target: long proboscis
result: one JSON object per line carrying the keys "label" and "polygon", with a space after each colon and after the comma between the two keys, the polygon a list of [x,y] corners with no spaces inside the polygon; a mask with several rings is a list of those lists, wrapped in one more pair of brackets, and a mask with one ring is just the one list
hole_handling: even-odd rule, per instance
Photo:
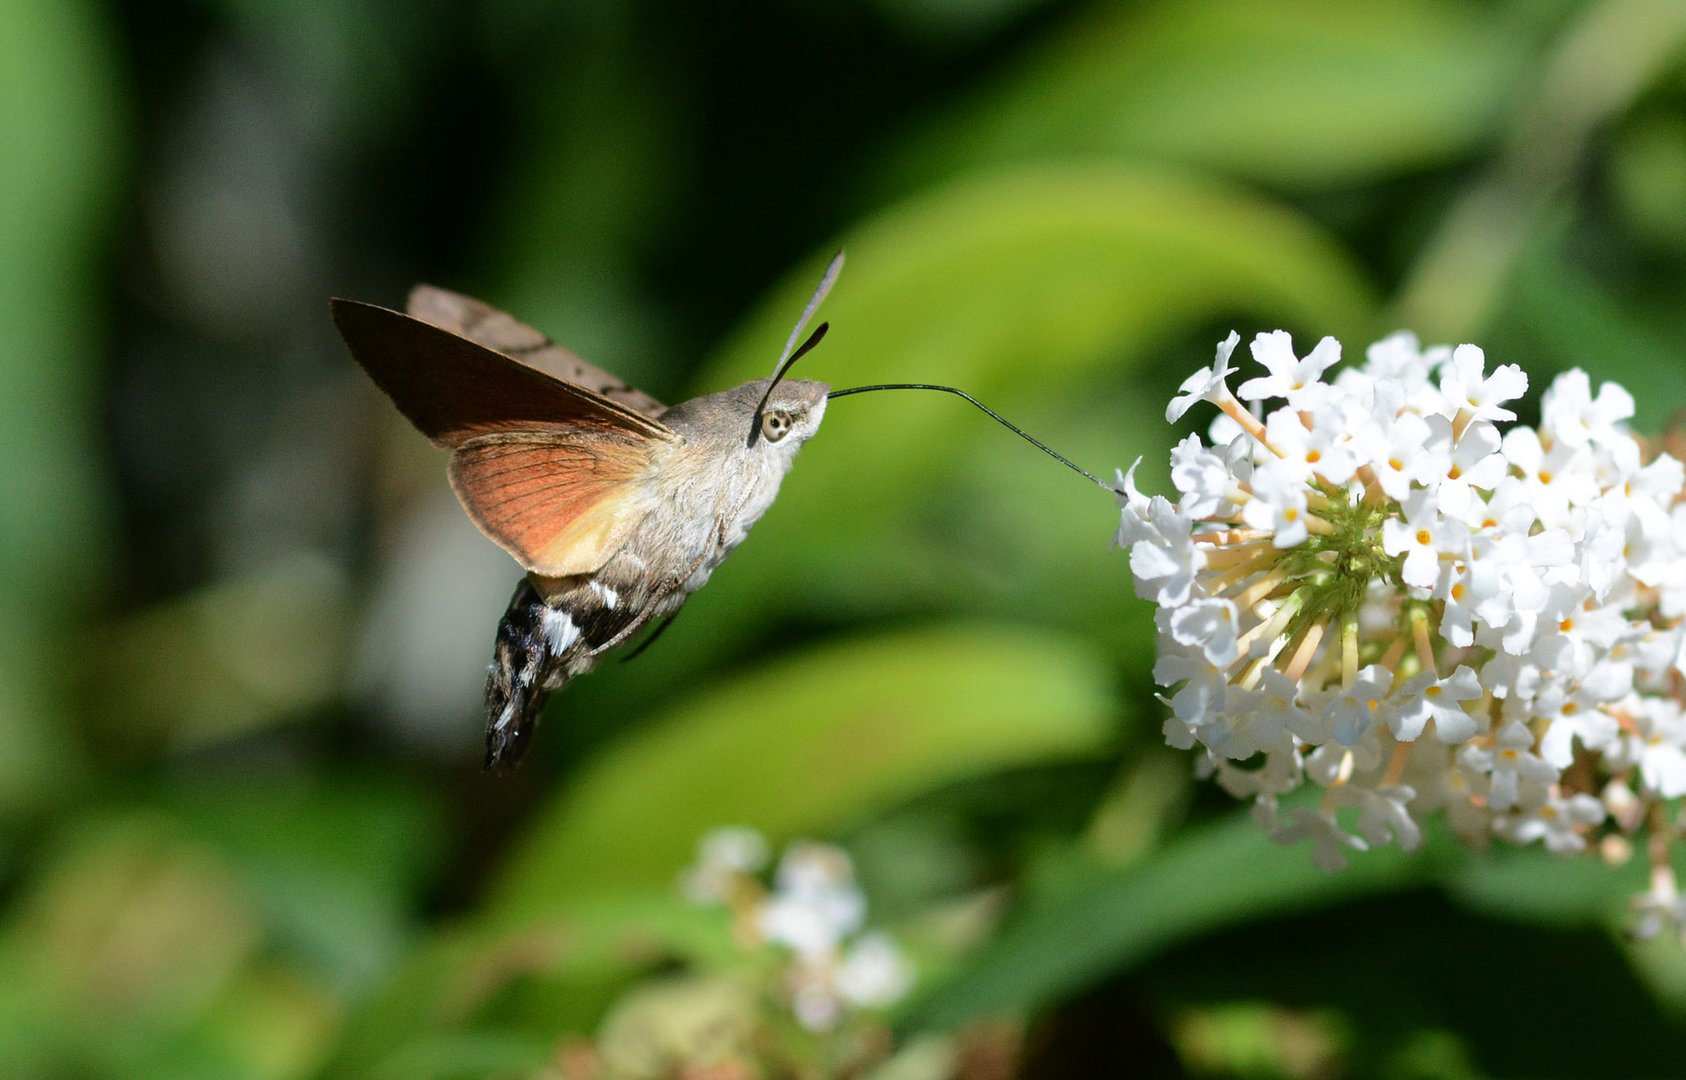
{"label": "long proboscis", "polygon": [[966,392],[956,387],[934,384],[912,383],[880,384],[849,388],[828,393],[827,398],[831,399],[860,393],[890,390],[924,390],[948,393],[962,398],[989,416],[1004,427],[1021,437],[1070,469],[1110,492],[1117,494],[1118,488],[1085,469],[1013,423]]}

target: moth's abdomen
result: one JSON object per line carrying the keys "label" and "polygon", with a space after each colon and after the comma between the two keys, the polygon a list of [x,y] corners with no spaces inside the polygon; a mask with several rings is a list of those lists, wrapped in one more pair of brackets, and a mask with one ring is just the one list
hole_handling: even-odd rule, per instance
{"label": "moth's abdomen", "polygon": [[619,593],[598,581],[582,578],[548,579],[552,584],[573,583],[546,596],[529,578],[522,578],[499,624],[486,687],[487,732],[485,765],[488,770],[513,766],[523,755],[548,697],[574,677],[596,666],[598,651],[618,638],[638,618],[638,607],[623,602]]}
{"label": "moth's abdomen", "polygon": [[523,755],[551,690],[552,675],[564,671],[561,661],[569,643],[554,641],[546,629],[547,621],[555,629],[555,613],[528,580],[522,579],[497,627],[494,656],[486,686],[487,729],[485,766],[488,770],[512,766]]}

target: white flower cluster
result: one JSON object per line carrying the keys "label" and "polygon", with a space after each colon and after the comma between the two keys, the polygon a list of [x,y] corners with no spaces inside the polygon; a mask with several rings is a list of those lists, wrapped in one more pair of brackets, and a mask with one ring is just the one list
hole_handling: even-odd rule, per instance
{"label": "white flower cluster", "polygon": [[[1121,545],[1128,545],[1138,594],[1156,601],[1159,651],[1154,678],[1169,690],[1166,737],[1176,747],[1202,746],[1205,766],[1230,793],[1255,800],[1256,814],[1282,843],[1311,838],[1318,864],[1336,870],[1352,852],[1392,842],[1414,848],[1424,816],[1443,810],[1453,831],[1474,843],[1493,835],[1570,854],[1597,843],[1604,855],[1623,858],[1643,830],[1656,867],[1646,918],[1679,925],[1683,920],[1665,855],[1678,828],[1661,801],[1686,794],[1686,720],[1681,705],[1686,523],[1681,462],[1648,452],[1625,428],[1634,400],[1611,382],[1594,394],[1583,371],[1564,373],[1545,392],[1539,429],[1508,422],[1528,380],[1515,364],[1489,370],[1477,346],[1424,348],[1404,333],[1372,345],[1362,366],[1330,376],[1341,346],[1327,337],[1301,359],[1284,331],[1257,335],[1250,350],[1265,372],[1228,388],[1237,334],[1220,344],[1215,363],[1186,381],[1166,412],[1171,422],[1200,400],[1220,408],[1207,442],[1192,434],[1171,451],[1171,478],[1180,498],[1144,497],[1130,475],[1120,477]],[[1278,803],[1308,781],[1324,790],[1320,803]]]}
{"label": "white flower cluster", "polygon": [[681,887],[689,899],[698,904],[722,903],[734,908],[754,941],[779,947],[789,956],[781,975],[783,991],[797,1020],[811,1031],[826,1031],[836,1027],[851,1009],[880,1009],[900,1001],[912,984],[912,970],[893,941],[883,932],[865,930],[866,898],[855,879],[852,861],[840,847],[811,841],[795,841],[785,849],[768,890],[758,876],[770,862],[767,841],[752,829],[728,826],[703,836],[696,863],[681,877]]}

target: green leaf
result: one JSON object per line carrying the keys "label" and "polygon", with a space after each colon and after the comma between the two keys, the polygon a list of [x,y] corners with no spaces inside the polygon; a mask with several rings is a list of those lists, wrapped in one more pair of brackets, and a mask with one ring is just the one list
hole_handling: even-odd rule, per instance
{"label": "green leaf", "polygon": [[[1282,1015],[1323,1017],[1335,1024],[1341,1074],[1358,1077],[1507,1077],[1672,1076],[1678,1073],[1679,1022],[1663,1014],[1623,954],[1623,945],[1599,920],[1549,925],[1503,918],[1465,908],[1430,888],[1415,888],[1343,902],[1341,906],[1248,920],[1180,946],[1132,971],[1125,983],[1153,1016],[1183,1016],[1237,1003],[1261,1003]],[[1545,957],[1551,971],[1573,972],[1571,994],[1561,979],[1535,977]],[[1209,1072],[1204,1075],[1306,1075],[1300,1070]],[[1599,1039],[1548,1038],[1541,1032],[1599,1031]],[[1444,865],[1471,857],[1448,851]],[[1611,1047],[1620,1047],[1619,1066],[1612,1068]],[[1679,956],[1678,942],[1668,941],[1665,948]]]}
{"label": "green leaf", "polygon": [[1605,380],[1617,381],[1635,395],[1634,429],[1641,433],[1659,433],[1679,411],[1684,398],[1674,390],[1686,375],[1686,334],[1681,328],[1674,291],[1654,309],[1644,307],[1645,294],[1628,282],[1608,283],[1589,270],[1576,246],[1578,242],[1568,208],[1560,206],[1547,214],[1521,263],[1513,286],[1514,330],[1524,336],[1520,355],[1538,357],[1543,363],[1530,366],[1531,392],[1542,392],[1556,371],[1579,366],[1587,371],[1595,391]]}
{"label": "green leaf", "polygon": [[543,1067],[553,1048],[547,1040],[512,1037],[474,1033],[426,1036],[397,1051],[364,1074],[374,1080],[481,1080],[489,1076],[529,1075]]}
{"label": "green leaf", "polygon": [[1265,6],[1201,0],[1188,3],[1096,7],[1066,26],[973,96],[935,118],[893,156],[881,188],[906,192],[938,179],[1005,162],[1108,155],[1172,161],[1288,187],[1322,189],[1452,160],[1497,133],[1505,106],[1530,54],[1528,35],[1487,24],[1479,12],[1450,5],[1403,0],[1354,5],[1324,0],[1279,0]]}
{"label": "green leaf", "polygon": [[1467,907],[1514,922],[1531,922],[1555,927],[1603,925],[1615,928],[1626,923],[1630,899],[1647,888],[1645,860],[1635,859],[1617,868],[1594,856],[1565,858],[1537,846],[1498,848],[1482,857],[1470,859],[1446,879],[1447,891]]}
{"label": "green leaf", "polygon": [[668,888],[691,858],[699,835],[716,826],[747,823],[777,837],[826,832],[938,785],[1010,766],[1093,753],[1106,744],[1114,708],[1103,665],[1086,648],[1061,640],[998,627],[941,627],[829,645],[756,670],[671,710],[659,723],[610,749],[543,813],[512,859],[492,910],[519,919],[553,912],[584,894],[632,886]]}
{"label": "green leaf", "polygon": [[459,926],[438,934],[415,951],[394,978],[350,1017],[324,1076],[368,1076],[383,1062],[393,1069],[407,1059],[406,1048],[436,1038],[546,1043],[564,1035],[594,1032],[603,1011],[639,976],[677,960],[719,969],[741,962],[742,954],[731,939],[731,915],[724,910],[698,908],[666,889],[599,894],[540,924],[503,930]]}
{"label": "green leaf", "polygon": [[0,146],[0,252],[0,324],[7,328],[0,356],[0,456],[7,464],[7,481],[0,495],[0,564],[17,570],[0,579],[0,745],[0,821],[64,790],[73,740],[64,731],[50,640],[73,605],[66,600],[91,569],[103,565],[107,540],[102,519],[101,414],[98,299],[92,255],[103,241],[112,180],[121,173],[113,74],[97,6],[72,0],[63,4],[0,4]]}
{"label": "green leaf", "polygon": [[1626,220],[1627,229],[1636,242],[1672,256],[1677,266],[1679,254],[1686,253],[1686,119],[1669,113],[1658,113],[1637,118],[1617,133],[1611,156],[1610,177],[1617,208]]}
{"label": "green leaf", "polygon": [[242,879],[267,932],[292,965],[347,999],[388,975],[414,932],[413,895],[437,863],[442,833],[434,795],[413,784],[367,774],[318,775],[310,783],[266,777],[247,778],[236,784],[204,779],[179,783],[168,792],[164,803],[198,838],[217,847],[230,871]]}
{"label": "green leaf", "polygon": [[1217,825],[1185,832],[1152,856],[1120,868],[1081,858],[1044,868],[1040,893],[1030,897],[997,937],[949,979],[908,1008],[902,1024],[905,1030],[948,1028],[994,1012],[1031,1009],[1076,992],[1110,973],[1125,970],[1153,954],[1223,926],[1260,917],[1327,906],[1359,896],[1418,884],[1440,865],[1432,848],[1410,855],[1393,848],[1357,855],[1346,870],[1331,875],[1313,866],[1306,850],[1276,848],[1258,823],[1239,813]]}
{"label": "green leaf", "polygon": [[[148,813],[93,819],[59,836],[49,859],[22,894],[0,936],[0,968],[13,967],[28,995],[0,1000],[0,1020],[17,1022],[24,1051],[72,1052],[83,1060],[107,1060],[119,1066],[107,1075],[138,1075],[132,1067],[196,1031],[218,1000],[259,955],[263,935],[248,898],[223,862],[174,823]],[[48,1020],[42,1023],[22,1010],[42,1010]]]}

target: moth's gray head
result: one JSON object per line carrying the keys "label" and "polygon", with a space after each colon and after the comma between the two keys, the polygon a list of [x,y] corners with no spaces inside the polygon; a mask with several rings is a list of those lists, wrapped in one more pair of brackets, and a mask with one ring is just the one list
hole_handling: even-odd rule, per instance
{"label": "moth's gray head", "polygon": [[[752,447],[759,444],[784,447],[792,451],[807,441],[816,431],[824,413],[829,385],[820,382],[807,380],[783,380],[774,386],[758,416],[753,415],[745,433],[747,441]],[[757,390],[756,401],[767,392],[767,380],[759,380],[744,388]]]}
{"label": "moth's gray head", "polygon": [[[660,419],[690,441],[723,441],[756,453],[791,454],[815,433],[824,414],[829,385],[817,381],[788,379],[780,381],[767,397],[770,379],[763,378],[732,389],[692,399],[670,408]],[[765,407],[755,411],[766,395]]]}

